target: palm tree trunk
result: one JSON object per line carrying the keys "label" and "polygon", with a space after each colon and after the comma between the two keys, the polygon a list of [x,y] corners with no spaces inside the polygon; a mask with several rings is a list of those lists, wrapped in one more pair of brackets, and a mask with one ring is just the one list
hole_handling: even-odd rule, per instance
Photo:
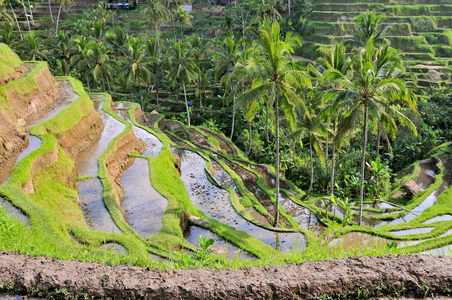
{"label": "palm tree trunk", "polygon": [[251,126],[251,122],[248,122],[247,120],[248,125],[249,137],[249,146],[247,150],[247,154],[246,152],[245,156],[249,156],[251,151],[252,135]]}
{"label": "palm tree trunk", "polygon": [[91,93],[90,88],[89,80],[87,76],[86,80],[88,88],[88,92]]}
{"label": "palm tree trunk", "polygon": [[183,40],[182,26],[182,24],[180,21],[180,30],[181,36],[181,40]]}
{"label": "palm tree trunk", "polygon": [[56,31],[56,35],[58,34],[58,30],[60,15],[63,4],[63,2],[61,2],[59,9],[57,18]]}
{"label": "palm tree trunk", "polygon": [[52,23],[54,23],[54,20],[52,12],[51,4],[50,0],[48,0],[49,10],[51,18]]}
{"label": "palm tree trunk", "polygon": [[276,190],[275,199],[276,197],[275,210],[276,212],[273,227],[277,227],[279,222],[279,203],[280,181],[279,175],[280,171],[280,163],[279,146],[280,148],[279,141],[279,113],[278,115],[279,106],[278,97],[276,97],[275,110],[276,133],[276,167],[275,165],[276,173]]}
{"label": "palm tree trunk", "polygon": [[[328,132],[327,130],[326,137],[325,154],[325,166],[328,160],[329,150],[328,152],[329,148],[329,139]],[[330,120],[328,116],[327,123],[327,129],[329,129],[329,126]]]}
{"label": "palm tree trunk", "polygon": [[358,226],[361,226],[362,220],[362,213],[364,194],[365,166],[365,158],[367,143],[367,133],[368,111],[368,107],[366,102],[365,106],[364,119],[363,139],[362,150],[361,171],[361,180],[359,205],[359,209]]}
{"label": "palm tree trunk", "polygon": [[[202,100],[201,85],[201,76],[199,72],[198,75],[198,89],[200,101],[200,108],[202,105]],[[197,62],[198,68],[199,66],[199,59]]]}
{"label": "palm tree trunk", "polygon": [[27,12],[23,1],[21,1],[21,3],[23,7],[25,15],[26,18],[29,31],[30,35],[31,33],[31,29],[29,19],[27,15]]}
{"label": "palm tree trunk", "polygon": [[28,5],[29,7],[32,20],[32,24],[34,25],[34,19],[32,9],[30,5],[30,4],[29,0],[28,1]]}
{"label": "palm tree trunk", "polygon": [[235,112],[236,108],[235,110],[236,100],[234,95],[233,100],[233,110],[232,123],[231,130],[230,139],[232,140],[233,135],[234,131],[235,116]]}
{"label": "palm tree trunk", "polygon": [[269,119],[268,112],[269,114],[268,105],[266,102],[266,129],[265,127],[266,133],[266,141],[268,144],[269,140],[269,134],[268,132],[269,126],[268,122],[269,124]]}
{"label": "palm tree trunk", "polygon": [[22,38],[23,40],[23,36],[18,22],[17,17],[13,8],[12,9],[11,0],[9,2],[10,8],[12,12],[17,25],[21,40]]}
{"label": "palm tree trunk", "polygon": [[310,162],[310,183],[309,187],[307,191],[300,199],[301,200],[303,200],[307,198],[311,192],[312,191],[313,183],[313,164],[312,147],[311,136],[311,132],[309,130],[309,144]]}
{"label": "palm tree trunk", "polygon": [[177,40],[176,35],[174,21],[173,17],[173,13],[171,11],[171,21],[174,35],[174,39],[175,41]]}
{"label": "palm tree trunk", "polygon": [[141,85],[139,81],[138,80],[137,76],[135,76],[135,80],[138,85],[139,85],[140,99],[141,106],[141,110],[144,112],[143,98],[142,93]]}
{"label": "palm tree trunk", "polygon": [[190,115],[188,103],[187,99],[186,92],[185,82],[183,80],[183,87],[185,102],[186,105],[187,115],[188,126],[192,126],[190,124]]}
{"label": "palm tree trunk", "polygon": [[155,75],[154,80],[154,85],[156,88],[156,94],[157,106],[160,107],[159,104],[159,99],[158,84],[158,80]]}
{"label": "palm tree trunk", "polygon": [[106,92],[105,86],[105,82],[104,77],[102,72],[101,78],[102,78],[103,91]]}
{"label": "palm tree trunk", "polygon": [[[332,146],[332,152],[331,171],[331,177],[330,194],[333,195],[334,195],[334,183],[335,165],[335,152],[336,148],[335,147],[335,142],[333,137]],[[333,120],[333,131],[335,134],[336,130],[336,120]]]}
{"label": "palm tree trunk", "polygon": [[379,123],[378,127],[377,136],[377,140],[376,155],[377,159],[380,155],[380,144],[381,132],[381,128]]}

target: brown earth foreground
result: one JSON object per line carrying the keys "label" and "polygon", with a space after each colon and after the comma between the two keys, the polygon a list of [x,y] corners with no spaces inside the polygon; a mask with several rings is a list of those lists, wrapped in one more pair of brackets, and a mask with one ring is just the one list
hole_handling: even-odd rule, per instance
{"label": "brown earth foreground", "polygon": [[0,285],[13,287],[13,293],[28,294],[38,290],[43,294],[64,290],[74,295],[87,294],[96,298],[120,299],[282,299],[313,298],[325,295],[356,295],[357,290],[373,292],[386,292],[404,291],[402,295],[419,295],[429,291],[431,295],[450,295],[452,287],[452,257],[434,257],[425,255],[369,257],[360,257],[257,268],[249,268],[238,270],[221,270],[217,271],[198,269],[161,271],[127,265],[110,266],[105,264],[65,261],[44,257],[31,258],[27,256],[14,253],[0,252]]}

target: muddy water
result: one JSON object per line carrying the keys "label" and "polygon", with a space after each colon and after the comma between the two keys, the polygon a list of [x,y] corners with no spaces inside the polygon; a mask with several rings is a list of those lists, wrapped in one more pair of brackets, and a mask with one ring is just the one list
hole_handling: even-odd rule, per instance
{"label": "muddy water", "polygon": [[[399,224],[403,222],[409,222],[415,218],[423,213],[426,209],[430,207],[437,201],[439,193],[441,192],[442,187],[440,187],[440,189],[434,191],[428,196],[426,198],[423,202],[412,210],[412,212],[416,213],[416,215],[410,212],[405,216],[394,220],[389,222],[381,222],[377,227],[381,226],[385,224],[394,225]],[[439,190],[440,192],[438,193]]]}
{"label": "muddy water", "polygon": [[428,160],[424,160],[419,163],[421,170],[419,175],[415,180],[421,189],[421,190],[425,190],[430,184],[434,182],[436,173],[438,171],[436,165],[436,161]]}
{"label": "muddy water", "polygon": [[0,198],[0,205],[3,209],[6,214],[10,214],[11,215],[15,218],[22,222],[22,223],[26,225],[30,224],[30,219],[21,211],[10,202]]}
{"label": "muddy water", "polygon": [[297,224],[301,227],[312,231],[318,235],[322,234],[327,228],[321,224],[314,213],[313,214],[310,210],[295,203],[286,195],[284,193],[280,193],[280,203],[286,213],[292,217]]}
{"label": "muddy water", "polygon": [[101,248],[109,250],[114,253],[123,254],[127,254],[128,252],[125,247],[117,243],[107,243],[102,245],[98,248]]}
{"label": "muddy water", "polygon": [[[230,202],[229,193],[225,190],[218,188],[209,182],[204,171],[205,163],[204,159],[194,152],[180,149],[173,148],[172,151],[181,158],[182,166],[182,171],[181,178],[184,183],[192,203],[199,208],[210,217],[235,228],[246,232],[252,236],[271,246],[284,252],[293,251],[294,248],[301,252],[306,247],[306,243],[304,235],[300,233],[287,233],[281,234],[270,231],[257,226],[245,220],[235,211]],[[217,163],[213,163],[216,179],[220,183],[228,186],[236,190],[235,184],[229,174]]]}
{"label": "muddy water", "polygon": [[[163,145],[163,143],[156,137],[152,134],[147,131],[132,124],[130,120],[128,110],[119,110],[118,115],[128,122],[130,122],[133,126],[133,130],[137,138],[142,140],[147,144],[146,150],[142,154],[148,156],[157,157]],[[117,108],[127,107],[127,103],[114,103]]]}
{"label": "muddy water", "polygon": [[440,248],[429,250],[422,253],[422,254],[437,255],[435,256],[444,255],[452,256],[452,244]]}
{"label": "muddy water", "polygon": [[194,226],[189,226],[189,233],[186,239],[189,243],[197,247],[201,248],[199,243],[199,239],[201,235],[208,239],[214,239],[214,244],[209,247],[214,253],[221,256],[224,256],[228,259],[232,259],[236,257],[246,260],[254,260],[255,257],[246,252],[242,250],[238,247],[228,242],[217,235],[206,229],[200,227]]}
{"label": "muddy water", "polygon": [[443,215],[435,217],[424,222],[421,224],[428,224],[436,222],[445,221],[452,221],[452,215],[446,214],[448,215]]}
{"label": "muddy water", "polygon": [[150,178],[149,165],[147,160],[142,158],[137,158],[134,164],[125,171],[121,178],[121,182],[124,188],[123,207],[130,224],[142,238],[147,239],[161,230],[162,226],[163,216],[167,208],[168,204],[167,200],[154,189],[150,182]]}
{"label": "muddy water", "polygon": [[395,234],[393,235],[401,236],[417,234],[422,234],[427,233],[433,230],[435,228],[433,227],[426,227],[422,228],[417,228],[406,230],[392,231],[389,233]]}
{"label": "muddy water", "polygon": [[[79,182],[79,196],[85,219],[91,229],[112,232],[121,232],[112,219],[104,205],[102,196],[103,190],[102,184],[98,178],[95,177],[90,179]],[[123,132],[126,126],[102,110],[103,102],[96,102],[95,107],[104,122],[104,127],[99,141],[91,150],[90,156],[78,165],[78,176],[98,176],[98,159],[107,148],[112,139]]]}
{"label": "muddy water", "polygon": [[14,166],[8,167],[3,169],[0,173],[0,183],[6,184],[8,181],[10,176],[13,169],[22,159],[35,150],[42,146],[42,140],[39,138],[35,136],[29,134],[29,144],[27,148],[23,151],[15,158],[10,158],[11,163],[15,160]]}

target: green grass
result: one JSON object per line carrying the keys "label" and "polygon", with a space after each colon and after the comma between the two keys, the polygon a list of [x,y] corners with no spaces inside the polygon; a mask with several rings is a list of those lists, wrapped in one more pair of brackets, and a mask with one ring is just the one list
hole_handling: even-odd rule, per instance
{"label": "green grass", "polygon": [[2,79],[5,75],[14,73],[14,68],[19,66],[22,63],[17,54],[14,53],[8,46],[4,44],[0,44],[0,65],[2,66],[0,69],[0,79]]}

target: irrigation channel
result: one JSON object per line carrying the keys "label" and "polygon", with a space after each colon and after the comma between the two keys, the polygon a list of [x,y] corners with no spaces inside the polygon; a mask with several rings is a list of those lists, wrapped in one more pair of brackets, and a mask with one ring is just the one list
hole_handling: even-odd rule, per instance
{"label": "irrigation channel", "polygon": [[[390,221],[383,221],[368,219],[363,219],[365,225],[372,224],[373,227],[378,228],[397,237],[410,237],[429,233],[435,229],[438,224],[452,221],[452,215],[448,214],[436,216],[421,223],[420,226],[427,224],[432,224],[432,227],[420,227],[408,229],[396,230],[392,230],[393,225],[411,222],[421,215],[425,211],[434,205],[438,199],[439,195],[450,187],[451,181],[449,176],[445,176],[441,178],[437,177],[438,170],[436,163],[429,160],[419,162],[420,172],[415,181],[423,192],[427,191],[430,185],[441,179],[439,186],[427,195],[424,200],[404,216]],[[362,232],[352,232],[332,240],[327,246],[331,248],[341,246],[347,249],[355,249],[366,246],[375,247],[386,247],[386,244],[390,244],[394,241],[393,239],[385,238]],[[450,236],[452,235],[452,228],[434,238],[406,240],[395,240],[398,247],[406,247],[416,245],[423,242]],[[400,212],[400,209],[387,203],[369,204],[363,206],[368,208],[391,209],[391,212],[382,213],[382,215],[388,215],[395,212]],[[422,252],[425,254],[436,255],[441,255],[452,254],[452,245],[446,245],[446,246]],[[442,165],[451,164],[451,157],[438,157],[437,160]],[[344,217],[344,210],[338,207],[331,207],[330,211],[334,210],[337,216]],[[373,216],[379,213],[372,212]],[[356,222],[356,215],[353,221]],[[384,227],[382,225],[389,225]]]}

